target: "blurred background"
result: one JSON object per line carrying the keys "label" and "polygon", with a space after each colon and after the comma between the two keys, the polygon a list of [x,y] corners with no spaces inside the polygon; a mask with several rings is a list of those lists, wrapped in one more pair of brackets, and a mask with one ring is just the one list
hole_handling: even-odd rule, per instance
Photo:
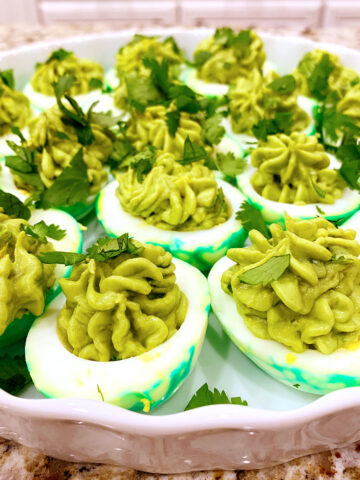
{"label": "blurred background", "polygon": [[101,22],[114,22],[125,27],[136,25],[167,25],[180,24],[189,26],[212,25],[247,26],[299,28],[339,27],[356,26],[360,25],[360,0],[354,0],[116,0],[0,0],[0,24],[6,25],[17,24],[47,25],[56,23]]}

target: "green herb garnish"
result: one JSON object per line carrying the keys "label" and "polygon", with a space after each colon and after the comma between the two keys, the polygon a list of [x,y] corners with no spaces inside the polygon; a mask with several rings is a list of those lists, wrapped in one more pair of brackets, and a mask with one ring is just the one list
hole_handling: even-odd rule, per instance
{"label": "green herb garnish", "polygon": [[360,145],[343,145],[338,148],[337,152],[337,156],[342,162],[339,172],[342,178],[346,181],[350,188],[360,190],[360,185],[359,181],[360,177]]}
{"label": "green herb garnish", "polygon": [[260,211],[246,201],[244,201],[241,205],[239,210],[236,213],[236,219],[240,220],[244,229],[248,232],[254,229],[258,230],[265,238],[270,239],[271,237],[270,233],[262,216]]}
{"label": "green herb garnish", "polygon": [[139,247],[137,247],[127,233],[126,233],[117,238],[103,237],[98,239],[93,245],[88,248],[84,254],[80,253],[66,252],[54,251],[56,252],[42,252],[38,257],[44,264],[63,264],[68,266],[80,263],[88,259],[94,259],[95,261],[102,262],[118,256],[122,253],[127,253],[135,255],[139,254]]}
{"label": "green herb garnish", "polygon": [[322,199],[325,198],[326,194],[326,191],[320,188],[316,183],[312,177],[310,175],[310,179],[311,185],[316,194]]}
{"label": "green herb garnish", "polygon": [[206,141],[208,143],[211,145],[215,145],[219,144],[221,140],[225,133],[225,128],[221,124],[223,117],[220,113],[213,115],[205,120],[204,125],[204,132],[203,134]]}
{"label": "green herb garnish", "polygon": [[214,393],[210,390],[207,383],[205,383],[198,389],[191,399],[187,405],[184,410],[189,410],[200,407],[209,405],[222,404],[231,404],[247,406],[248,404],[246,400],[242,400],[241,397],[233,397],[230,399],[224,390],[220,392],[217,388],[214,388]]}
{"label": "green herb garnish", "polygon": [[57,50],[51,53],[51,54],[48,58],[45,63],[48,64],[53,60],[57,60],[61,61],[68,57],[68,56],[72,55],[73,52],[67,51],[62,48],[61,48]]}
{"label": "green herb garnish", "polygon": [[90,79],[89,83],[89,87],[91,90],[96,89],[102,89],[103,85],[103,81],[101,79],[95,78],[94,77]]}
{"label": "green herb garnish", "polygon": [[296,82],[295,78],[291,75],[285,75],[277,78],[267,85],[267,89],[268,88],[280,94],[284,94],[286,95],[290,94],[295,90],[296,86]]}
{"label": "green herb garnish", "polygon": [[130,166],[135,170],[138,183],[142,183],[146,174],[151,170],[156,160],[156,148],[153,146],[148,146],[145,150],[141,152],[134,156],[131,160]]}
{"label": "green herb garnish", "polygon": [[235,157],[234,152],[228,152],[226,153],[217,153],[215,162],[218,169],[226,175],[231,177],[235,177],[235,176],[240,174],[244,171],[246,164],[246,160],[241,157]]}
{"label": "green herb garnish", "polygon": [[196,161],[205,160],[209,157],[206,151],[203,146],[194,141],[193,143],[190,139],[188,135],[184,144],[184,149],[183,158],[179,162],[180,164],[185,165],[189,164]]}
{"label": "green herb garnish", "polygon": [[167,124],[170,135],[174,137],[178,128],[180,119],[180,111],[178,110],[173,110],[175,111],[170,111],[166,113],[166,124]]}
{"label": "green herb garnish", "polygon": [[51,238],[55,240],[60,240],[64,238],[66,234],[66,230],[61,229],[58,225],[53,224],[47,225],[43,220],[33,225],[27,225],[23,224],[20,226],[20,230],[33,237],[41,243],[47,243],[47,237]]}
{"label": "green herb garnish", "polygon": [[15,85],[15,83],[14,74],[12,69],[10,69],[6,70],[0,71],[0,78],[3,82],[3,83],[9,87],[9,88],[14,89]]}
{"label": "green herb garnish", "polygon": [[261,140],[267,141],[267,136],[279,133],[290,133],[292,122],[293,112],[276,112],[273,118],[260,120],[257,124],[253,126],[252,131],[255,137]]}
{"label": "green herb garnish", "polygon": [[211,52],[203,50],[199,50],[194,56],[194,63],[195,67],[199,68],[211,58],[212,54]]}
{"label": "green herb garnish", "polygon": [[309,89],[313,96],[318,100],[322,100],[326,97],[326,93],[328,88],[328,78],[335,66],[332,63],[328,54],[324,54],[321,59],[319,63],[317,64],[307,80],[308,82]]}
{"label": "green herb garnish", "polygon": [[10,216],[14,216],[17,218],[21,218],[25,220],[29,219],[31,215],[30,209],[20,201],[17,197],[10,193],[5,192],[0,189],[0,206],[5,214]]}
{"label": "green herb garnish", "polygon": [[290,254],[286,254],[284,255],[276,256],[272,257],[263,264],[259,266],[250,269],[239,275],[239,280],[244,283],[252,285],[262,284],[264,287],[270,283],[279,279],[284,273],[290,265]]}
{"label": "green herb garnish", "polygon": [[25,360],[25,356],[18,356],[12,357],[5,355],[0,358],[0,388],[13,395],[15,395],[21,391],[25,386],[31,382],[31,378],[27,368]]}

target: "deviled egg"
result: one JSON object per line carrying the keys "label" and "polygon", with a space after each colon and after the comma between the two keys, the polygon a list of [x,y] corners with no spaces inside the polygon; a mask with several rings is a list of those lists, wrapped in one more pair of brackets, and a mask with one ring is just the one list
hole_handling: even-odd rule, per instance
{"label": "deviled egg", "polygon": [[[202,270],[207,270],[233,246],[241,246],[246,238],[246,232],[236,218],[236,211],[244,199],[239,190],[221,179],[216,179],[213,171],[208,169],[201,161],[183,165],[176,161],[175,155],[167,152],[150,150],[133,158],[132,165],[125,173],[116,174],[116,180],[108,184],[99,195],[96,207],[98,219],[104,229],[109,235],[118,236],[125,227],[132,236],[143,242],[149,242],[160,245],[177,257],[188,262]],[[144,161],[148,166],[144,170]]]}
{"label": "deviled egg", "polygon": [[[287,216],[285,232],[276,223],[269,227],[273,238],[267,239],[258,230],[253,230],[248,234],[252,243],[251,247],[228,250],[228,255],[217,262],[209,274],[209,284],[213,311],[236,346],[255,363],[274,378],[290,386],[315,394],[324,394],[340,388],[360,385],[360,288],[359,284],[360,260],[360,248],[355,231],[336,228],[332,223],[322,218],[297,221]],[[358,227],[360,219],[358,212],[349,222]]]}
{"label": "deviled egg", "polygon": [[[70,267],[61,265],[43,265],[37,257],[40,253],[51,251],[55,249],[77,252],[82,249],[82,235],[78,223],[68,214],[60,210],[55,209],[43,210],[31,210],[31,215],[28,220],[0,212],[0,237],[1,249],[0,262],[1,266],[0,281],[1,287],[0,310],[0,350],[25,337],[31,325],[36,317],[42,314],[48,303],[57,296],[60,290],[58,279],[70,275]],[[5,204],[18,205],[15,198],[1,190],[0,195],[1,205],[5,197],[10,198]],[[21,212],[27,212],[30,216],[30,211],[22,205]]]}
{"label": "deviled egg", "polygon": [[89,59],[80,59],[76,57],[74,53],[60,48],[59,50],[52,52],[44,63],[38,63],[35,68],[35,71],[30,81],[26,85],[24,89],[24,94],[30,99],[32,108],[40,112],[51,107],[56,104],[56,98],[53,85],[57,83],[62,76],[67,75],[72,75],[76,79],[69,92],[70,95],[75,97],[76,101],[82,106],[90,100],[94,101],[101,94],[104,78],[104,73],[101,65]]}
{"label": "deviled egg", "polygon": [[261,211],[263,218],[269,223],[283,221],[285,211],[294,218],[308,219],[321,215],[332,221],[344,221],[356,212],[360,206],[360,197],[358,192],[350,189],[337,171],[341,163],[333,156],[326,153],[323,147],[314,136],[309,137],[303,134],[294,132],[289,136],[282,134],[268,136],[266,141],[260,141],[258,148],[251,153],[251,163],[247,164],[243,173],[237,176],[237,184],[249,203]]}
{"label": "deviled egg", "polygon": [[88,398],[111,403],[128,409],[147,412],[169,398],[180,386],[190,373],[198,358],[206,331],[209,308],[209,295],[206,279],[199,271],[186,263],[174,258],[159,246],[143,245],[125,236],[103,242],[88,250],[89,256],[73,268],[70,278],[59,281],[64,293],[51,303],[43,316],[33,324],[26,341],[26,362],[36,388],[48,398]]}

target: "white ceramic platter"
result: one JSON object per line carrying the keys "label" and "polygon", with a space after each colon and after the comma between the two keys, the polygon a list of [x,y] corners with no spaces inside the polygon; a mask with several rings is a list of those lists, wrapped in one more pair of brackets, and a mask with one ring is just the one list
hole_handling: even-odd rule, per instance
{"label": "white ceramic platter", "polygon": [[[299,456],[330,448],[340,447],[360,439],[360,387],[337,391],[321,398],[289,388],[277,382],[260,370],[237,349],[222,330],[216,319],[211,315],[205,343],[198,362],[192,374],[172,398],[149,414],[139,414],[110,405],[88,400],[45,400],[32,386],[26,389],[18,399],[0,390],[0,436],[40,449],[48,455],[75,461],[115,463],[145,471],[171,473],[209,469],[245,469],[260,468],[284,462]],[[36,62],[44,60],[51,51],[60,47],[74,51],[77,55],[101,62],[106,70],[113,66],[118,48],[130,40],[135,31],[124,31],[84,36],[53,42],[31,45],[0,54],[0,69],[14,68],[18,88],[23,88],[31,75]],[[268,59],[276,65],[280,74],[288,73],[294,68],[305,52],[315,48],[321,48],[338,54],[345,65],[360,71],[360,52],[336,45],[320,44],[299,37],[278,37],[262,33]],[[229,396],[240,396],[248,401],[249,407],[230,405],[211,406],[182,412],[193,393],[205,382],[212,388],[225,389]],[[190,58],[197,43],[213,33],[210,29],[178,29],[142,31],[146,34],[172,35]],[[103,232],[95,219],[84,236],[87,245]]]}

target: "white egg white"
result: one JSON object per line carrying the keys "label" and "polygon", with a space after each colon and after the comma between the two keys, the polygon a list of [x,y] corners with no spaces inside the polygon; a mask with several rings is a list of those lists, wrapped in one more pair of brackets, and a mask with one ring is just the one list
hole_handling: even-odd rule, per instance
{"label": "white egg white", "polygon": [[104,81],[105,87],[109,87],[112,90],[116,89],[118,87],[119,83],[119,78],[117,75],[116,69],[114,67],[110,69],[105,73],[105,83]]}
{"label": "white egg white", "polygon": [[323,354],[316,350],[307,350],[303,353],[296,353],[276,341],[258,338],[247,328],[243,319],[237,310],[236,303],[233,297],[223,291],[221,287],[221,278],[223,273],[235,263],[225,256],[214,265],[208,277],[212,309],[227,334],[233,342],[241,351],[245,355],[259,367],[277,380],[290,386],[314,394],[324,394],[342,388],[360,385],[360,342],[347,349],[341,348],[329,355]]}
{"label": "white egg white", "polygon": [[224,195],[231,208],[231,217],[225,222],[206,230],[188,231],[184,232],[169,230],[164,230],[148,224],[142,217],[136,217],[123,210],[120,203],[115,194],[118,184],[116,180],[110,183],[102,190],[97,199],[96,210],[99,222],[107,233],[112,236],[118,236],[126,232],[143,243],[152,243],[160,245],[177,257],[188,262],[202,270],[207,270],[232,247],[242,245],[247,235],[240,222],[236,218],[236,212],[244,198],[237,188],[222,180],[217,179],[218,184],[223,190]]}
{"label": "white egg white", "polygon": [[[23,92],[30,100],[32,109],[36,112],[39,113],[50,108],[56,104],[56,99],[55,95],[48,95],[35,91],[29,81],[24,88]],[[97,100],[101,93],[101,89],[95,89],[90,92],[73,96],[82,109],[85,104],[90,104]]]}
{"label": "white egg white", "polygon": [[[31,216],[28,222],[33,225],[43,220],[48,225],[52,224],[57,225],[66,232],[65,236],[60,240],[48,239],[53,245],[55,250],[60,251],[81,252],[82,248],[82,234],[79,225],[73,217],[66,212],[56,209],[50,209],[46,210],[40,209],[35,210],[31,210]],[[11,323],[0,338],[0,348],[2,349],[20,340],[25,337],[31,325],[35,318],[31,313],[22,318],[16,319]],[[60,290],[58,279],[69,276],[71,271],[71,267],[63,265],[56,265],[55,270],[55,274],[56,280],[54,286],[47,292],[46,299],[46,303],[49,302],[59,294]]]}
{"label": "white egg white", "polygon": [[44,314],[33,325],[26,340],[26,362],[36,388],[46,396],[53,398],[85,398],[108,402],[126,408],[147,411],[165,400],[177,390],[193,368],[199,355],[206,332],[210,300],[206,278],[195,268],[182,261],[174,259],[176,270],[176,282],[188,299],[188,308],[185,320],[180,328],[169,340],[148,352],[125,360],[105,362],[90,361],[75,356],[64,347],[57,333],[56,320],[60,309],[66,300],[62,294],[50,304]]}
{"label": "white egg white", "polygon": [[[278,222],[284,220],[284,211],[292,217],[300,219],[309,219],[318,216],[323,216],[327,219],[333,221],[349,217],[355,213],[360,207],[360,196],[358,192],[347,187],[344,189],[342,197],[336,200],[333,204],[317,203],[302,205],[297,205],[273,201],[265,198],[256,192],[251,183],[251,179],[256,170],[252,165],[248,162],[244,172],[236,177],[238,187],[248,201],[260,210],[265,221],[269,223]],[[336,169],[340,168],[340,163],[333,155],[329,154],[330,162],[329,168]]]}

